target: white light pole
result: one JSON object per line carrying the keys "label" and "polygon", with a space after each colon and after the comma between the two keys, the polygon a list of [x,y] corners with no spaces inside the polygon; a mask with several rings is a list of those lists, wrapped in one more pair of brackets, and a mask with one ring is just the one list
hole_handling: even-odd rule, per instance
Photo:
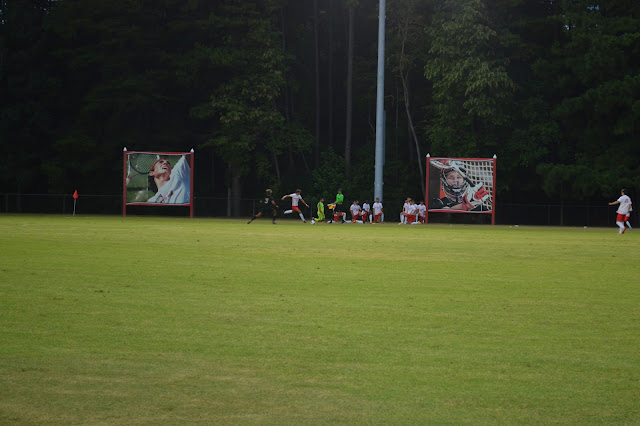
{"label": "white light pole", "polygon": [[374,192],[374,199],[378,197],[382,203],[383,200],[383,177],[384,155],[384,145],[385,141],[384,134],[385,130],[384,119],[384,73],[385,51],[385,24],[386,0],[379,0],[379,22],[378,45],[378,60],[377,83],[376,127],[375,169]]}

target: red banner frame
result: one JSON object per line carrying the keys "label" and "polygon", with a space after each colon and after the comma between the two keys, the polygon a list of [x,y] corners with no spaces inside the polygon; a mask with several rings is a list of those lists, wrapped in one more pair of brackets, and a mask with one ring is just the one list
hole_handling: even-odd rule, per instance
{"label": "red banner frame", "polygon": [[[194,218],[194,160],[195,154],[193,150],[189,152],[170,152],[148,151],[129,151],[124,147],[123,154],[123,217],[126,217],[126,211],[127,205],[139,205],[154,206],[173,207],[188,206],[190,209],[190,218]],[[185,156],[189,156],[190,174],[190,194],[188,203],[179,203],[175,204],[163,203],[134,202],[128,203],[127,200],[127,163],[128,155],[132,154],[149,154],[161,156],[166,155],[176,156],[180,155]]]}

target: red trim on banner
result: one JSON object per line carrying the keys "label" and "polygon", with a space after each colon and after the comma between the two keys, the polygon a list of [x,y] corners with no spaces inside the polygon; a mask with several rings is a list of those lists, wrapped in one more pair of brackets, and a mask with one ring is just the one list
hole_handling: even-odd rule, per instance
{"label": "red trim on banner", "polygon": [[492,211],[469,211],[465,210],[447,209],[429,209],[426,211],[430,212],[434,212],[453,213],[457,213],[476,214],[491,214],[494,212]]}
{"label": "red trim on banner", "polygon": [[133,205],[142,205],[153,206],[174,207],[185,206],[189,206],[192,204],[188,203],[175,204],[173,203],[154,203],[138,202],[134,202],[132,203],[128,203],[126,204],[130,206]]}
{"label": "red trim on banner", "polygon": [[[194,185],[193,181],[194,175],[194,152],[175,152],[153,151],[123,151],[123,216],[126,216],[126,206],[134,205],[173,207],[190,207],[190,217],[194,218]],[[190,202],[177,204],[171,203],[166,204],[162,203],[135,202],[129,203],[127,201],[127,162],[129,154],[142,154],[179,156],[190,156]]]}
{"label": "red trim on banner", "polygon": [[430,163],[429,159],[432,157],[427,156],[426,159],[426,176],[425,189],[426,187],[425,194],[425,205],[427,206],[427,210],[425,212],[425,224],[429,223],[428,222],[428,215],[429,209],[428,211],[429,201],[429,189],[430,167]]}
{"label": "red trim on banner", "polygon": [[191,152],[191,158],[190,156],[191,162],[191,168],[190,172],[191,174],[190,183],[190,214],[190,218],[194,218],[194,156],[195,152]]}
{"label": "red trim on banner", "polygon": [[496,178],[497,170],[496,168],[497,164],[497,160],[494,156],[493,161],[493,175],[492,206],[492,225],[495,225],[495,212],[496,192],[497,192],[496,187]]}
{"label": "red trim on banner", "polygon": [[194,153],[190,152],[170,152],[150,151],[127,151],[124,153],[128,154],[143,153],[147,154],[168,155],[191,155]]}
{"label": "red trim on banner", "polygon": [[429,159],[436,160],[442,159],[455,160],[461,160],[480,161],[489,161],[493,159],[491,158],[475,158],[455,157],[429,157]]}
{"label": "red trim on banner", "polygon": [[[473,211],[450,209],[431,209],[427,208],[425,215],[425,223],[428,223],[428,216],[429,212],[442,213],[456,213],[479,214],[491,214],[492,218],[491,221],[493,226],[495,223],[495,204],[496,182],[496,158],[481,158],[459,157],[438,157],[430,156],[426,158],[426,171],[425,194],[425,204],[429,207],[429,192],[431,160],[459,160],[470,161],[487,162],[491,161],[493,165],[492,181],[493,183],[491,195],[492,197],[492,206],[490,211]],[[442,185],[439,185],[439,198],[445,197],[444,196]]]}
{"label": "red trim on banner", "polygon": [[123,151],[123,204],[122,209],[123,215],[123,217],[126,217],[127,194],[127,187],[126,183],[127,173],[127,151]]}

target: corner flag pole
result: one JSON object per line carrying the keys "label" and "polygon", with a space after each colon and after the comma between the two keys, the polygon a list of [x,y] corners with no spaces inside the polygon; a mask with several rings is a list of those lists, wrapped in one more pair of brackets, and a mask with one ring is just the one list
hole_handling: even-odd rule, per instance
{"label": "corner flag pole", "polygon": [[73,216],[75,216],[76,210],[76,204],[78,197],[78,193],[76,189],[73,194],[74,203],[73,212]]}
{"label": "corner flag pole", "polygon": [[385,51],[385,26],[386,0],[379,0],[378,52],[377,89],[376,122],[376,137],[375,162],[374,199],[378,197],[382,203],[383,200],[383,177],[384,155],[384,133],[385,129],[384,122],[384,73]]}

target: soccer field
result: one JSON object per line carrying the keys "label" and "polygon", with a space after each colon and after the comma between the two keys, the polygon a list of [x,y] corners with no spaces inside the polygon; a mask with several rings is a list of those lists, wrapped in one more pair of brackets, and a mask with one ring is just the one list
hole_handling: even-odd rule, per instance
{"label": "soccer field", "polygon": [[281,220],[274,227],[268,219],[247,220],[138,217],[0,215],[0,423],[79,423],[390,424],[441,423],[459,424],[640,423],[640,294],[640,228],[618,237],[616,228],[563,228],[444,225],[415,226],[340,224],[303,224],[298,220]]}

